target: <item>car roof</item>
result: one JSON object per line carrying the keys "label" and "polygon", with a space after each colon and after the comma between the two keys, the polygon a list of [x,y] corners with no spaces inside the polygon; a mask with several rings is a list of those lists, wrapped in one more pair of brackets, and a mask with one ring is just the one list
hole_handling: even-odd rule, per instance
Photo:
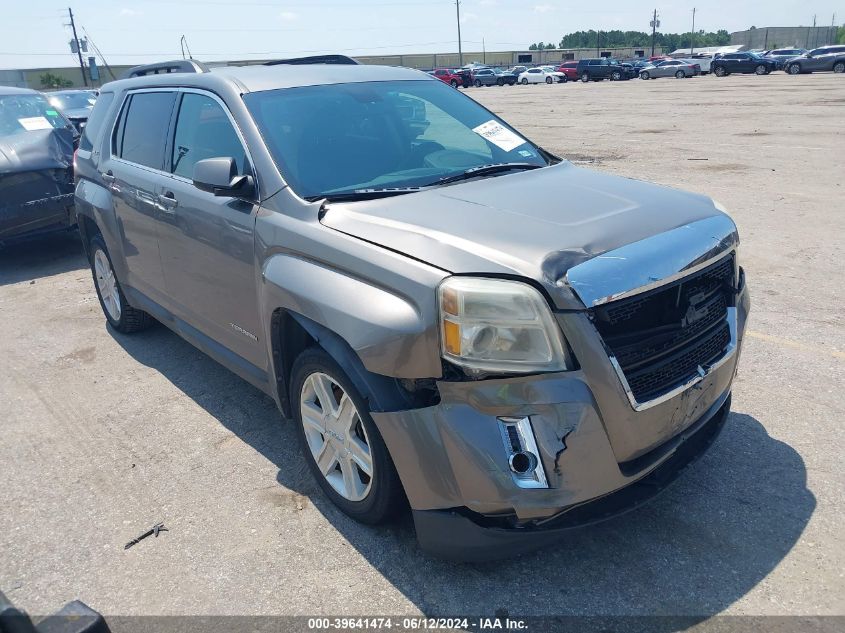
{"label": "car roof", "polygon": [[0,96],[8,95],[29,94],[39,94],[38,91],[27,88],[12,87],[6,86],[0,86]]}
{"label": "car roof", "polygon": [[126,90],[144,87],[192,87],[214,89],[226,85],[244,93],[296,87],[382,81],[423,80],[437,81],[430,75],[421,71],[402,67],[367,65],[325,64],[279,64],[275,65],[225,66],[211,68],[209,72],[191,73],[175,73],[154,74],[118,80],[105,85],[101,90]]}

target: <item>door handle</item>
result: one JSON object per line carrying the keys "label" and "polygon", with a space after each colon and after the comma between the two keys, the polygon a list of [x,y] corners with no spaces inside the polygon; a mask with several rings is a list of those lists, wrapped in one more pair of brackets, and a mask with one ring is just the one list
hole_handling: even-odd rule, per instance
{"label": "door handle", "polygon": [[160,204],[161,210],[166,213],[174,214],[175,210],[178,205],[178,201],[172,191],[168,191],[157,196]]}
{"label": "door handle", "polygon": [[101,176],[104,182],[108,184],[110,184],[114,183],[116,179],[111,170],[108,171],[103,173],[102,172]]}

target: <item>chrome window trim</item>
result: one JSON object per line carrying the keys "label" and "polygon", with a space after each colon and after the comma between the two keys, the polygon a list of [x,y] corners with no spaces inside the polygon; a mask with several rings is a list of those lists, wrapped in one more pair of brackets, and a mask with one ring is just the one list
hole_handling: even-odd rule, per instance
{"label": "chrome window trim", "polygon": [[699,365],[697,374],[682,384],[668,392],[648,401],[638,402],[631,389],[623,371],[615,356],[602,341],[603,346],[618,377],[629,401],[633,409],[638,412],[643,411],[668,401],[697,384],[722,366],[735,355],[737,348],[737,331],[738,327],[737,320],[737,307],[728,308],[727,320],[730,331],[730,340],[724,355],[706,367]]}
{"label": "chrome window trim", "polygon": [[[128,99],[131,95],[143,93],[158,92],[172,92],[177,94],[177,100],[180,93],[193,93],[209,97],[220,105],[230,122],[244,150],[246,157],[249,162],[255,185],[256,191],[260,192],[260,186],[254,160],[240,128],[224,101],[217,95],[210,91],[198,88],[174,86],[155,88],[142,88],[127,90],[124,94],[118,111],[119,115],[114,118],[109,137],[109,160],[141,169],[172,178],[183,183],[193,184],[192,180],[175,174],[169,171],[154,168],[124,159],[114,153],[114,136]],[[175,125],[178,121],[178,111],[177,111],[172,132],[175,139]],[[165,148],[170,139],[171,131],[169,128]]]}

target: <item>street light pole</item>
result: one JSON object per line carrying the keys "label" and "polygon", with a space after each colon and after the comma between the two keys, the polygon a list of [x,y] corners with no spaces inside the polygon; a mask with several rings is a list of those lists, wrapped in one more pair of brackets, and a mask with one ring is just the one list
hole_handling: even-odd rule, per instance
{"label": "street light pole", "polygon": [[459,65],[463,68],[462,40],[461,35],[460,12],[460,0],[456,0],[457,25],[458,37],[459,59]]}
{"label": "street light pole", "polygon": [[692,11],[692,26],[690,44],[690,55],[692,55],[694,51],[694,45],[695,23],[695,18],[696,8],[694,7]]}

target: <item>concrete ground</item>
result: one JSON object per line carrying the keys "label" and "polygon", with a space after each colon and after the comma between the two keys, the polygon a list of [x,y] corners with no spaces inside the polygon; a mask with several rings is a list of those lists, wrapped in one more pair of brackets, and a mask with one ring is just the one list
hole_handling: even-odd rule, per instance
{"label": "concrete ground", "polygon": [[[5,249],[0,258],[0,589],[30,613],[46,613],[77,597],[105,614],[487,614],[504,608],[514,615],[571,614],[770,614],[844,614],[843,451],[845,340],[842,311],[845,222],[845,77],[827,74],[793,77],[776,75],[473,89],[469,93],[553,152],[594,168],[699,192],[717,198],[733,213],[742,234],[741,259],[752,291],[753,312],[728,426],[711,451],[658,500],[632,514],[570,535],[556,546],[513,561],[470,566],[434,561],[418,551],[409,521],[376,530],[349,521],[322,496],[299,455],[294,433],[267,398],[162,327],[129,337],[106,328],[76,236],[54,237]],[[171,530],[124,552],[123,544],[159,520]]]}

